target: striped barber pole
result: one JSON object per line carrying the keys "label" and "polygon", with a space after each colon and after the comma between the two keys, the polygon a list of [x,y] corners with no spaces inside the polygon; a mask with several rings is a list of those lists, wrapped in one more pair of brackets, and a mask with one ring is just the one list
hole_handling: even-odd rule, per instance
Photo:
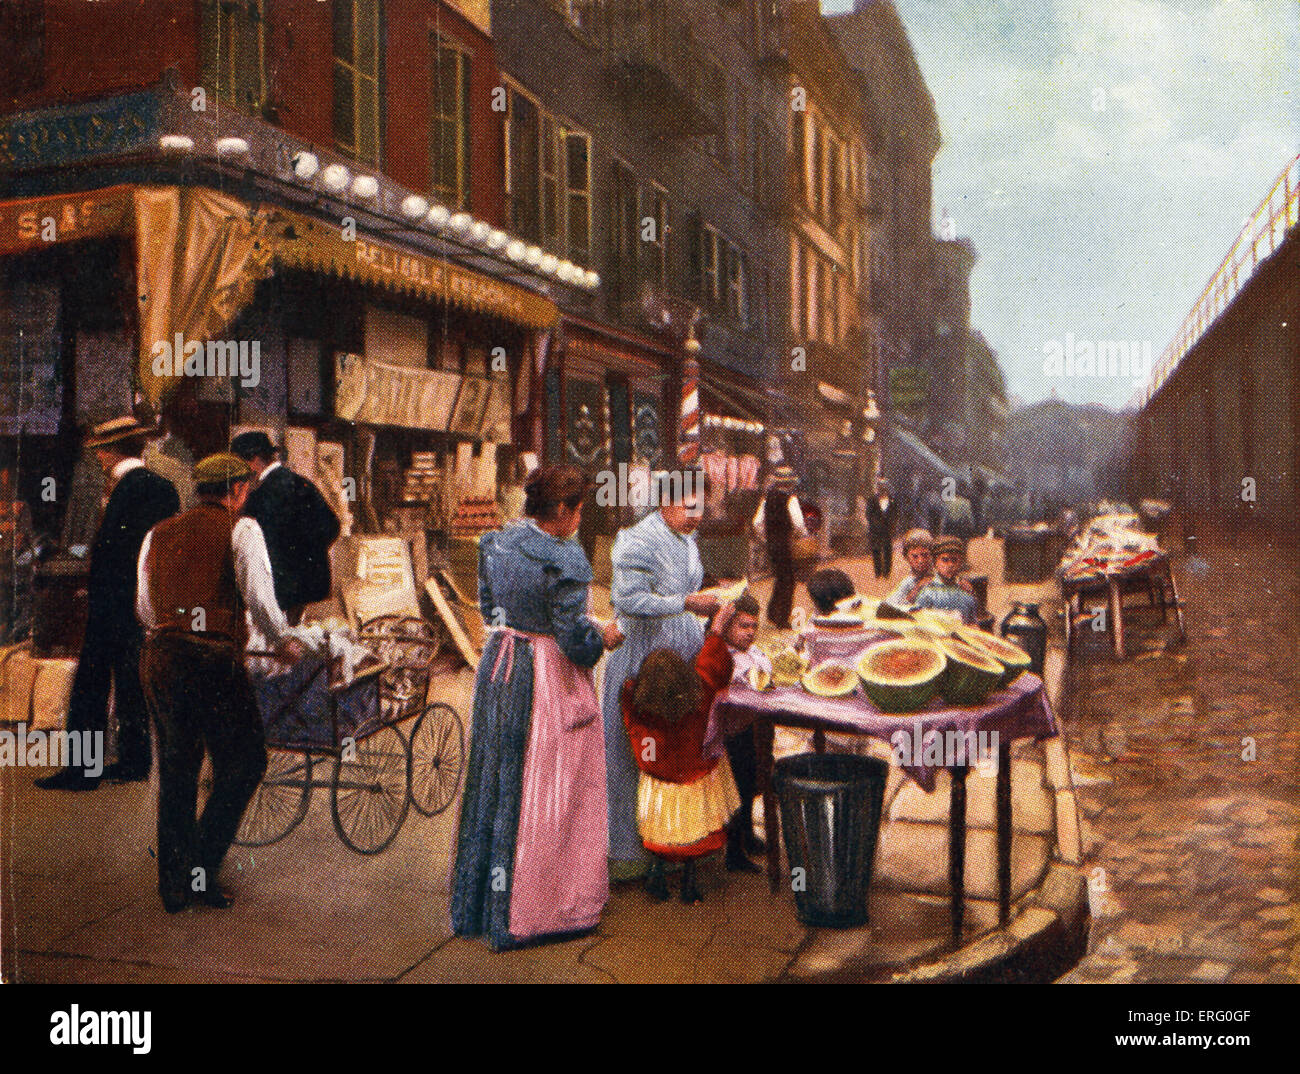
{"label": "striped barber pole", "polygon": [[701,412],[699,390],[700,367],[698,356],[701,347],[692,328],[684,344],[682,388],[682,400],[678,456],[680,464],[686,467],[693,467],[699,464],[701,456]]}

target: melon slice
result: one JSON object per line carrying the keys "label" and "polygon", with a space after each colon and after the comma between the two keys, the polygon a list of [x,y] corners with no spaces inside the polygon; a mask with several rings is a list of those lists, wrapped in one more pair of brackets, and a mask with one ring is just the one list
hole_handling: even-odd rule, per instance
{"label": "melon slice", "polygon": [[1002,664],[1005,670],[1000,685],[1005,687],[1030,668],[1032,661],[1029,654],[1009,640],[975,628],[963,627],[957,631],[959,637],[970,644],[987,652]]}
{"label": "melon slice", "polygon": [[825,661],[804,674],[801,681],[805,690],[818,696],[827,697],[842,697],[854,691],[858,684],[858,676],[850,665],[836,661]]}
{"label": "melon slice", "polygon": [[933,696],[946,667],[946,655],[927,640],[916,638],[901,638],[887,641],[871,646],[859,657],[856,668],[868,696],[877,707],[886,712],[910,712],[920,710]]}
{"label": "melon slice", "polygon": [[772,685],[778,687],[786,687],[796,685],[808,667],[807,657],[792,648],[786,648],[776,653],[772,658]]}
{"label": "melon slice", "polygon": [[746,673],[748,684],[754,689],[760,691],[766,690],[772,684],[772,677],[762,666],[755,665],[750,667]]}
{"label": "melon slice", "polygon": [[989,694],[1000,686],[1005,670],[1005,666],[986,651],[956,637],[935,639],[935,643],[944,653],[947,659],[947,667],[939,686],[945,700],[950,704],[964,706],[981,704]]}

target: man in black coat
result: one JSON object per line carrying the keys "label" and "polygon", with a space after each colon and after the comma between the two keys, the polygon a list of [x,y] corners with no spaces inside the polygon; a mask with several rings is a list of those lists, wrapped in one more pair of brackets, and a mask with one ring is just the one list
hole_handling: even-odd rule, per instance
{"label": "man in black coat", "polygon": [[132,417],[122,417],[94,426],[87,436],[84,447],[94,451],[111,489],[90,553],[87,625],[69,700],[67,726],[69,732],[89,731],[103,736],[107,729],[107,704],[111,684],[118,727],[118,762],[99,773],[70,768],[36,782],[42,789],[92,790],[102,777],[112,782],[133,782],[147,779],[152,763],[148,715],[139,674],[142,628],[136,616],[137,560],[145,535],[154,525],[179,511],[179,497],[172,483],[145,468],[140,458],[151,432]]}
{"label": "man in black coat", "polygon": [[257,483],[244,506],[244,514],[256,520],[263,531],[270,558],[276,598],[291,625],[298,625],[305,605],[326,599],[331,593],[329,549],[340,533],[340,523],[314,484],[279,463],[277,450],[264,432],[247,432],[233,438],[231,452],[248,462],[257,475]]}
{"label": "man in black coat", "polygon": [[866,513],[867,525],[875,576],[879,578],[888,578],[892,570],[893,546],[897,508],[897,503],[891,495],[887,482],[878,481],[875,493],[867,501]]}

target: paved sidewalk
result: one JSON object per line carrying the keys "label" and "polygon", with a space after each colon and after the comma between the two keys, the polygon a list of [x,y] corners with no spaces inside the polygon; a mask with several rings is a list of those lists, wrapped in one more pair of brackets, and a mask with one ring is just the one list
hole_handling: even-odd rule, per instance
{"label": "paved sidewalk", "polygon": [[[156,784],[104,786],[89,795],[51,794],[31,786],[39,770],[0,769],[0,910],[6,979],[25,981],[670,981],[754,982],[778,979],[889,979],[906,964],[922,977],[975,972],[1002,961],[1061,916],[1043,906],[1043,896],[1069,906],[1075,869],[1052,861],[1061,792],[1069,781],[1064,757],[1025,743],[1013,769],[1017,824],[1014,845],[1018,931],[997,933],[992,870],[992,778],[971,775],[968,910],[964,953],[949,950],[946,887],[946,786],[927,796],[896,778],[890,785],[889,821],[882,835],[869,927],[845,931],[805,929],[796,919],[791,893],[770,894],[761,875],[727,875],[715,858],[701,870],[706,901],[696,906],[651,903],[637,886],[616,887],[598,930],[584,939],[495,955],[482,943],[450,937],[447,919],[448,882],[454,850],[456,807],[433,819],[410,812],[394,844],[370,858],[347,851],[333,831],[326,791],[315,791],[305,822],[282,841],[261,849],[233,849],[223,878],[239,899],[231,911],[192,910],[169,918],[155,896],[154,836]],[[1010,592],[1001,586],[997,545],[977,541],[972,558],[991,575],[991,606],[997,611]],[[469,721],[472,672],[438,679],[438,691]],[[865,592],[884,593],[865,560],[841,561]],[[785,737],[786,751],[807,748],[797,736]]]}
{"label": "paved sidewalk", "polygon": [[1120,664],[1101,639],[1085,636],[1068,682],[1073,705],[1068,736],[1085,824],[1093,929],[1090,954],[1064,980],[1120,982],[1296,982],[1300,977],[1300,667],[1295,654],[1300,650],[1300,578],[1294,549],[1278,550],[1257,539],[1202,536],[1199,564],[1178,555],[1174,568],[1187,608],[1188,645],[1180,647],[1150,612],[1129,638],[1130,657]]}

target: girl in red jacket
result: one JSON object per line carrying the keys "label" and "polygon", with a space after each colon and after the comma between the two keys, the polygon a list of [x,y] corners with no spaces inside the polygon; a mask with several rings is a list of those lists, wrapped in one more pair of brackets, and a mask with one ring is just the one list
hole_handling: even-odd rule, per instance
{"label": "girl in red jacket", "polygon": [[681,901],[689,903],[703,899],[696,877],[695,859],[723,848],[727,823],[741,806],[726,754],[712,761],[703,757],[703,743],[710,709],[716,693],[727,686],[734,666],[724,635],[735,609],[730,603],[719,611],[692,668],[676,651],[661,648],[648,654],[637,678],[625,681],[621,697],[623,716],[641,774],[638,787],[638,828],[646,849],[655,856],[645,890],[659,902],[668,897],[664,862],[682,861]]}

